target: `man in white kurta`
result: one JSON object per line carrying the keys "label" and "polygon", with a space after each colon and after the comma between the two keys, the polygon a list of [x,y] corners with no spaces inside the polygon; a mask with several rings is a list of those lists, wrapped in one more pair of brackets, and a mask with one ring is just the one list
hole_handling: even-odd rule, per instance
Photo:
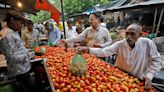
{"label": "man in white kurta", "polygon": [[124,39],[120,41],[116,42],[112,45],[105,48],[90,48],[84,47],[80,49],[82,50],[89,51],[90,54],[93,54],[97,56],[98,57],[104,57],[109,56],[113,54],[117,54],[116,62],[116,66],[142,79],[144,78],[145,80],[145,86],[146,88],[150,88],[151,86],[151,80],[152,80],[154,75],[162,68],[162,60],[160,55],[157,50],[157,48],[154,42],[151,40],[147,38],[140,37],[140,34],[142,30],[141,26],[137,24],[131,24],[127,29],[126,34],[126,38],[128,39]]}

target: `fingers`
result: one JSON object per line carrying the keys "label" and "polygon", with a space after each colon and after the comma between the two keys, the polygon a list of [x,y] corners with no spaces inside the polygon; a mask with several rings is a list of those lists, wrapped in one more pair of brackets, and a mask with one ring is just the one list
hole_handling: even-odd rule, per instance
{"label": "fingers", "polygon": [[151,88],[152,84],[151,85],[151,80],[149,78],[145,77],[142,78],[145,80],[145,88],[146,90]]}

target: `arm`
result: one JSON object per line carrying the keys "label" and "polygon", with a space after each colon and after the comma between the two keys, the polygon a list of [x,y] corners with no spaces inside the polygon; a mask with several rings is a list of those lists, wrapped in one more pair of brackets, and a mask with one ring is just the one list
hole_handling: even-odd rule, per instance
{"label": "arm", "polygon": [[111,37],[108,31],[109,30],[106,30],[106,34],[104,35],[106,35],[104,39],[106,39],[104,40],[108,41],[101,45],[102,49],[103,48],[111,45],[112,41]]}
{"label": "arm", "polygon": [[151,40],[148,44],[150,48],[149,51],[150,49],[149,54],[149,55],[151,59],[150,64],[147,68],[146,77],[147,77],[151,80],[152,80],[154,75],[162,68],[162,59],[159,53],[155,44],[155,42],[154,44]]}
{"label": "arm", "polygon": [[21,38],[25,47],[26,44],[25,42],[26,38],[25,35],[25,31],[24,29],[21,33]]}
{"label": "arm", "polygon": [[80,34],[76,36],[75,37],[70,39],[66,39],[66,41],[67,43],[72,42],[78,42],[83,40],[84,38],[85,40],[86,35],[88,30],[87,29],[85,30]]}
{"label": "arm", "polygon": [[115,54],[119,46],[119,45],[118,41],[117,43],[115,43],[110,46],[103,48],[90,48],[89,50],[90,54],[93,54],[97,56],[98,57],[104,57],[109,56]]}

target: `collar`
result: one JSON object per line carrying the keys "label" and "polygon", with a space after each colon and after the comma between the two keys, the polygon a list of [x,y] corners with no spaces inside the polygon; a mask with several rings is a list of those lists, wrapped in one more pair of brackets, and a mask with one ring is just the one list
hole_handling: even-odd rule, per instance
{"label": "collar", "polygon": [[97,30],[94,30],[92,26],[91,27],[92,31],[97,31],[98,32],[100,28],[100,24],[99,24],[96,29]]}

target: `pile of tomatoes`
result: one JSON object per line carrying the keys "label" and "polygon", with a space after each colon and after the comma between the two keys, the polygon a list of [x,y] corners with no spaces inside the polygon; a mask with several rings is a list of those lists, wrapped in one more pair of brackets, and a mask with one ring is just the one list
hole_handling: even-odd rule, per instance
{"label": "pile of tomatoes", "polygon": [[[72,75],[70,71],[70,65],[74,56],[77,50],[68,48],[67,51],[66,51],[64,47],[54,47],[42,46],[40,47],[35,48],[35,51],[40,51],[41,48],[45,48],[47,50],[46,51],[45,55],[41,56],[36,56],[36,58],[47,58],[46,64],[48,72],[50,76],[52,82],[56,91],[57,92],[145,92],[144,87],[144,82],[141,82],[136,78],[132,76],[130,76],[117,68],[114,67],[109,65],[109,64],[95,57],[94,55],[84,54],[87,64],[87,69],[86,74],[82,75],[81,77],[75,76]],[[155,92],[157,91],[153,88],[148,91],[149,92]]]}

